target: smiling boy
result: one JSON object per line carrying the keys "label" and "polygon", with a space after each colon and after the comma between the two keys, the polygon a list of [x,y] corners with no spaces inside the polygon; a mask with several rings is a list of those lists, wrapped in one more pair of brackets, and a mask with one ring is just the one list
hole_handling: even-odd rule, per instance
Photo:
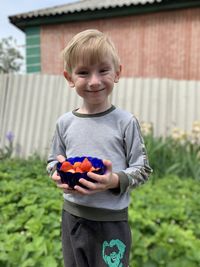
{"label": "smiling boy", "polygon": [[[110,39],[103,33],[97,30],[86,30],[75,35],[64,50],[64,75],[70,87],[75,89],[77,94],[82,98],[82,105],[76,109],[63,115],[58,119],[51,150],[48,160],[48,170],[52,178],[64,192],[64,201],[62,219],[62,242],[65,267],[75,266],[80,267],[128,266],[131,243],[131,234],[128,222],[128,207],[130,200],[130,193],[133,188],[147,181],[152,170],[149,166],[145,148],[138,123],[135,117],[130,113],[112,105],[109,98],[114,86],[119,80],[121,72],[121,64],[114,45]],[[76,185],[73,190],[66,184],[61,184],[60,178],[55,170],[57,161],[63,162],[67,158],[77,156],[88,156],[102,158],[107,170],[104,176],[89,172],[88,176],[96,181],[96,183],[80,178],[79,183],[84,186]]]}

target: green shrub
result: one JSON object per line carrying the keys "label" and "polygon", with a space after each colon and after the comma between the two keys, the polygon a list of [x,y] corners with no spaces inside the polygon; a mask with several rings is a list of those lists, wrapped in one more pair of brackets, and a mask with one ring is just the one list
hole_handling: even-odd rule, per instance
{"label": "green shrub", "polygon": [[[0,160],[0,206],[1,210],[0,219],[0,267],[63,267],[62,258],[60,232],[60,221],[62,205],[62,192],[58,189],[46,174],[45,167],[45,163],[38,159],[24,160],[16,160]],[[175,176],[159,179],[155,179],[137,189],[132,192],[132,198],[129,211],[130,223],[132,231],[133,241],[133,247],[131,255],[130,267],[200,267],[200,261],[199,251],[200,245],[200,208],[199,204],[200,186],[199,182],[193,179],[182,179]]]}
{"label": "green shrub", "polygon": [[200,215],[199,197],[200,193],[200,186],[199,182],[192,179],[185,179],[183,180],[175,176],[162,178],[153,183],[151,182],[137,189],[132,192],[132,199],[129,211],[130,222],[132,230],[133,244],[133,248],[131,256],[131,266],[138,267],[196,267],[200,266],[200,256],[199,252],[200,244],[200,225],[199,221]]}
{"label": "green shrub", "polygon": [[62,267],[62,260],[60,236],[60,217],[62,201],[62,194],[55,186],[46,174],[44,162],[34,159],[26,161],[20,160],[6,160],[0,163],[0,186],[1,190],[0,201],[1,210],[0,221],[0,267],[41,267]]}
{"label": "green shrub", "polygon": [[191,177],[197,180],[200,180],[200,144],[193,144],[185,139],[184,143],[175,141],[172,137],[163,138],[159,137],[156,138],[151,135],[145,136],[145,143],[147,148],[150,164],[150,165],[154,171],[154,177],[160,177],[158,178],[164,177],[171,174],[176,175],[182,178],[186,178]]}

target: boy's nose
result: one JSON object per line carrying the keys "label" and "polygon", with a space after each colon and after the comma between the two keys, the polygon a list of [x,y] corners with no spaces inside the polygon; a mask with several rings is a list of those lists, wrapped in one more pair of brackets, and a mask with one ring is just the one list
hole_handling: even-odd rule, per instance
{"label": "boy's nose", "polygon": [[98,74],[92,74],[89,81],[89,86],[96,86],[100,85],[100,78]]}

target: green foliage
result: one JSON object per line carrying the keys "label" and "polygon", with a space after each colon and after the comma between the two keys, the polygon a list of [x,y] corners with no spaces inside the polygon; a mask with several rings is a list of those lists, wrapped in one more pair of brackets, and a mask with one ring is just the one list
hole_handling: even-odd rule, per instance
{"label": "green foliage", "polygon": [[19,71],[22,64],[22,61],[23,57],[17,47],[16,40],[15,40],[11,37],[7,37],[9,38],[2,38],[0,41],[0,74],[1,72],[4,73],[17,72]]}
{"label": "green foliage", "polygon": [[192,179],[185,179],[183,180],[175,176],[171,176],[148,183],[132,192],[132,199],[129,211],[130,224],[132,229],[133,244],[133,248],[131,256],[131,266],[138,267],[200,267],[200,256],[199,252],[200,244],[200,225],[199,221],[200,215],[199,197],[200,191],[200,183]]}
{"label": "green foliage", "polygon": [[[28,160],[12,159],[8,159],[0,161],[0,205],[1,210],[0,219],[0,267],[47,267],[63,267],[60,232],[60,223],[62,204],[62,192],[58,189],[47,175],[45,169],[46,163],[36,158],[32,158]],[[133,243],[131,256],[130,267],[200,267],[200,261],[199,251],[200,245],[200,208],[199,204],[200,186],[199,181],[192,179],[182,179],[175,176],[169,176],[162,179],[155,179],[137,189],[132,192],[132,199],[129,211],[130,224],[132,229]]]}
{"label": "green foliage", "polygon": [[169,136],[165,139],[160,137],[156,138],[151,135],[145,136],[145,141],[148,153],[150,164],[154,171],[154,177],[160,177],[158,178],[164,177],[167,175],[173,174],[183,178],[191,177],[198,180],[200,179],[200,144],[193,144],[189,141],[185,141],[185,143],[181,143],[174,140]]}
{"label": "green foliage", "polygon": [[62,259],[60,235],[60,217],[62,201],[62,194],[55,186],[45,172],[45,163],[36,159],[32,159],[27,161],[19,160],[7,160],[1,161],[0,168],[0,186],[1,190],[0,201],[1,210],[0,221],[0,267],[32,267],[39,266],[62,267]]}

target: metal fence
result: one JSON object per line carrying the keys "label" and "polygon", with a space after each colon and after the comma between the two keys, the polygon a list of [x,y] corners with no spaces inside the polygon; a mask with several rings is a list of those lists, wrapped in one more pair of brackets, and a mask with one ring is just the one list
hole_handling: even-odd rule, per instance
{"label": "metal fence", "polygon": [[[62,76],[34,74],[22,75],[13,75],[0,75],[0,148],[7,146],[6,133],[10,131],[14,133],[14,140],[15,154],[25,158],[35,153],[42,157],[46,157],[48,153],[56,121],[60,115],[79,106],[81,100],[76,94],[74,89],[69,88],[67,83]],[[179,81],[167,79],[122,78],[116,86],[111,96],[111,99],[113,104],[129,111],[136,115],[140,122],[147,122],[153,124],[154,132],[154,136],[164,136],[168,135],[173,127],[178,127],[186,131],[191,131],[193,121],[200,120],[200,81]]]}

